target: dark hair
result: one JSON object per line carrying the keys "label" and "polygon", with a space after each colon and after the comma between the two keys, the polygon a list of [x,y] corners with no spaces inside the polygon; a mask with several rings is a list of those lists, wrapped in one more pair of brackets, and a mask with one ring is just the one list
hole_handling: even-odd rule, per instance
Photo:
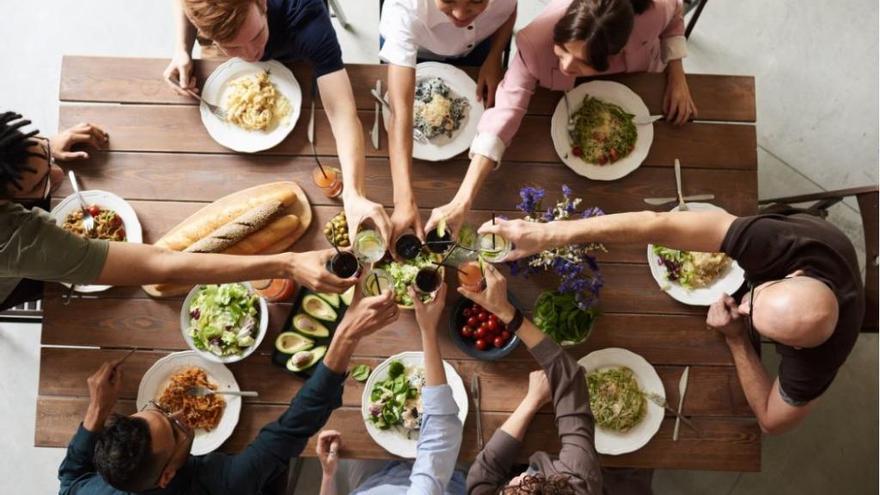
{"label": "dark hair", "polygon": [[502,495],[574,495],[575,491],[569,482],[569,476],[557,474],[546,477],[539,473],[534,475],[527,475],[522,478],[519,485],[504,487],[501,492]]}
{"label": "dark hair", "polygon": [[152,453],[149,426],[143,418],[114,415],[107,426],[98,435],[94,452],[94,461],[97,471],[107,483],[119,490],[134,492],[142,491],[152,488],[159,475],[157,471],[160,467],[158,461]]}
{"label": "dark hair", "polygon": [[0,198],[9,198],[11,186],[21,187],[19,180],[24,172],[37,172],[27,164],[27,156],[41,156],[40,154],[28,150],[37,143],[29,139],[38,134],[38,130],[22,132],[20,128],[30,125],[31,121],[22,119],[22,115],[12,112],[2,112],[0,116]]}
{"label": "dark hair", "polygon": [[608,57],[621,51],[626,44],[633,29],[634,16],[642,13],[652,6],[653,0],[573,0],[562,17],[554,27],[554,43],[561,45],[575,41],[584,41],[586,45],[585,61],[592,67],[600,72],[608,69]]}

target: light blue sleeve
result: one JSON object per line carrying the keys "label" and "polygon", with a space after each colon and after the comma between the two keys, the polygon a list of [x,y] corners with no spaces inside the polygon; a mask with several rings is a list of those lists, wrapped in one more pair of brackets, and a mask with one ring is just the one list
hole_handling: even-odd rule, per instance
{"label": "light blue sleeve", "polygon": [[423,417],[417,449],[417,453],[410,478],[411,485],[406,493],[411,495],[422,494],[442,495],[453,474],[462,440],[462,424],[458,418],[459,409],[453,398],[451,388],[447,384],[422,388]]}

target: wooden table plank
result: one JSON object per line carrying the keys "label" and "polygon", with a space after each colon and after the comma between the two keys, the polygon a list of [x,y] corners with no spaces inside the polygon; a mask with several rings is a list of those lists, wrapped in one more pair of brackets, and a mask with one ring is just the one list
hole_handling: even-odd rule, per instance
{"label": "wooden table plank", "polygon": [[[738,471],[760,471],[761,435],[755,420],[736,418],[695,418],[694,423],[702,434],[699,438],[688,428],[682,428],[678,442],[671,441],[673,420],[666,418],[654,438],[643,448],[633,453],[622,456],[601,456],[601,463],[606,466],[655,468],[660,469],[704,469]],[[89,399],[60,397],[39,397],[37,405],[35,444],[42,447],[65,447],[81,421]],[[343,407],[333,413],[325,427],[343,432],[345,444],[340,454],[344,458],[383,458],[389,455],[366,434],[359,408]],[[282,405],[245,405],[242,409],[238,426],[229,440],[220,449],[224,451],[233,452],[242,450],[265,424],[274,420],[286,409]],[[553,415],[540,412],[533,421],[525,437],[518,462],[526,462],[528,454],[541,450],[556,454],[559,448],[558,436],[545,434],[555,430]],[[464,427],[463,443],[459,455],[460,460],[472,460],[476,454],[476,437],[474,412],[470,412]],[[485,440],[501,425],[508,414],[484,412],[481,416]],[[133,400],[121,400],[114,409],[120,414],[131,414],[135,409]],[[312,438],[301,456],[314,457],[316,436]]]}
{"label": "wooden table plank", "polygon": [[[131,105],[78,105],[63,105],[60,109],[60,128],[66,128],[81,122],[95,123],[106,129],[110,135],[109,151],[189,152],[194,153],[227,153],[231,152],[212,139],[202,124],[197,107],[178,105],[161,106]],[[655,126],[654,141],[644,163],[648,165],[668,165],[677,157],[684,163],[710,168],[726,168],[755,170],[757,166],[756,128],[750,125],[691,123],[679,128],[665,122],[657,122]],[[504,163],[517,161],[558,163],[559,159],[554,149],[549,132],[551,117],[537,115],[524,118],[518,136],[505,153]],[[277,146],[262,153],[273,155],[312,155],[306,136],[307,117],[303,115],[289,136]],[[321,155],[336,155],[335,141],[323,110],[317,110],[316,114],[315,135],[316,151]],[[376,151],[370,144],[369,133],[374,115],[369,111],[359,111],[364,134],[365,154],[369,157],[387,156],[387,134],[382,140],[382,148]]]}
{"label": "wooden table plank", "polygon": [[[310,178],[314,162],[310,157],[293,158],[261,155],[134,153],[94,153],[91,159],[77,164],[77,175],[84,188],[111,191],[129,200],[197,202],[209,202],[242,189],[282,179],[293,180],[302,186],[313,205],[330,205],[341,208],[341,201],[327,199]],[[644,166],[621,180],[611,182],[591,181],[580,176],[561,164],[505,162],[503,168],[489,176],[472,206],[474,210],[513,210],[520,201],[519,190],[526,185],[539,185],[546,190],[548,200],[561,196],[561,185],[567,185],[589,205],[599,206],[608,213],[652,209],[666,212],[673,204],[657,207],[646,205],[642,199],[649,197],[675,197],[672,165],[656,167]],[[682,173],[684,195],[715,193],[713,203],[737,215],[753,214],[756,210],[757,183],[755,171],[699,168],[684,163]],[[456,160],[442,163],[443,174],[436,173],[438,165],[419,161],[414,164],[413,190],[420,207],[429,209],[445,204],[454,196],[467,169],[468,161]],[[389,162],[384,157],[366,160],[365,189],[371,199],[387,206],[394,205]],[[73,192],[66,180],[55,195],[59,199]],[[229,181],[226,172],[234,170],[236,181]],[[325,159],[324,163],[338,165],[337,159]],[[152,215],[146,209],[143,216]]]}
{"label": "wooden table plank", "polygon": [[[119,103],[178,104],[196,105],[195,100],[175,94],[161,78],[169,59],[140,58],[88,57],[67,55],[63,57],[60,93],[60,101]],[[754,77],[688,74],[688,84],[702,120],[754,122],[756,117]],[[657,73],[615,75],[607,78],[625,84],[642,97],[652,114],[662,113],[662,101],[665,88],[665,75]],[[349,64],[346,68],[353,87],[358,109],[372,110],[374,101],[369,95],[369,89],[374,88],[376,79],[381,79],[387,88],[387,71],[384,66]],[[560,98],[559,94],[539,87],[529,107],[530,114],[551,114]],[[311,71],[302,64],[288,64],[303,89],[304,100],[310,101]],[[201,86],[207,77],[223,60],[194,60],[194,75]],[[468,68],[472,76],[476,79],[476,69]]]}

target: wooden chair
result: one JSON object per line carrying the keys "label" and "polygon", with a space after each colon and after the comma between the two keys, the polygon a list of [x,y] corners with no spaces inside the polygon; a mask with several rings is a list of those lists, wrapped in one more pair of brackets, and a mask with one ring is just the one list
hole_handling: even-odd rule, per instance
{"label": "wooden chair", "polygon": [[866,310],[862,328],[863,332],[878,333],[878,217],[878,186],[869,186],[788,197],[769,199],[758,201],[762,212],[771,212],[775,209],[808,203],[813,203],[809,206],[798,209],[803,212],[826,218],[830,207],[849,197],[855,197],[858,203],[864,231],[866,263],[865,278],[864,282],[866,302]]}
{"label": "wooden chair", "polygon": [[684,0],[684,4],[685,14],[695,9],[694,13],[688,22],[686,27],[685,36],[688,39],[697,22],[708,0]]}

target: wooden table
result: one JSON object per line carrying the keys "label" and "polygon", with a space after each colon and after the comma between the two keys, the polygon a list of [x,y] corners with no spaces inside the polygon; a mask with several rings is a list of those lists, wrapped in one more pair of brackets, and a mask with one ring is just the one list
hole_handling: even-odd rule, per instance
{"label": "wooden table", "polygon": [[[321,226],[341,209],[340,203],[325,199],[309,178],[313,164],[305,134],[307,115],[302,116],[289,138],[272,150],[254,155],[235,154],[215,143],[206,133],[193,100],[177,96],[159,79],[167,60],[81,57],[65,57],[62,63],[60,129],[84,121],[102,125],[111,135],[109,150],[75,166],[85,188],[110,190],[130,201],[144,228],[144,241],[149,243],[206,203],[243,188],[280,179],[295,180],[304,187],[313,204],[314,224],[295,246],[295,251],[326,248]],[[659,290],[646,265],[644,246],[612,246],[599,258],[607,282],[601,296],[603,312],[589,341],[568,351],[577,358],[602,347],[623,347],[642,355],[657,368],[671,403],[677,403],[677,383],[685,366],[692,367],[684,411],[702,431],[700,438],[684,426],[678,443],[671,441],[673,418],[666,417],[659,432],[645,448],[627,455],[602,458],[603,465],[746,471],[760,471],[761,433],[743,395],[728,349],[718,334],[705,330],[705,309],[681,305]],[[481,224],[493,210],[513,216],[521,185],[543,185],[552,199],[566,183],[589,205],[596,205],[610,213],[645,209],[644,197],[674,196],[673,158],[682,159],[685,194],[715,193],[717,204],[738,215],[755,213],[757,193],[754,79],[750,77],[690,75],[688,80],[702,120],[679,129],[658,121],[651,150],[641,169],[615,182],[595,182],[579,177],[559,162],[549,137],[549,119],[559,95],[539,89],[499,172],[492,175],[476,200],[470,223]],[[35,443],[39,446],[65,446],[81,420],[89,399],[85,379],[104,361],[120,357],[133,345],[141,349],[128,361],[118,412],[132,413],[140,377],[161,356],[186,348],[177,322],[182,299],[152,300],[139,288],[119,287],[93,297],[75,298],[69,306],[61,306],[59,288],[46,289]],[[232,452],[243,448],[264,424],[279,416],[303,382],[270,364],[271,346],[290,308],[286,303],[272,306],[270,330],[257,354],[231,367],[242,389],[259,390],[259,399],[245,401],[238,428],[223,448]],[[482,420],[486,441],[526,393],[528,371],[537,368],[524,346],[497,364],[472,360],[442,335],[442,353],[469,384],[471,374],[479,372],[483,389]],[[441,164],[415,162],[413,185],[425,220],[431,208],[446,203],[454,195],[468,163],[465,155]],[[326,426],[345,432],[344,457],[381,458],[389,455],[366,434],[359,410],[362,385],[349,379],[342,405]],[[375,365],[391,354],[419,348],[414,318],[408,311],[394,324],[362,342],[352,362]],[[385,135],[380,150],[373,150],[367,135],[366,189],[370,198],[391,206],[392,194]],[[373,103],[367,91],[386,73],[380,66],[348,65],[365,133],[373,126]],[[538,449],[559,449],[551,408],[536,416],[525,440],[522,457]],[[652,113],[661,113],[663,75],[641,74],[614,77],[641,95]],[[530,308],[540,291],[555,288],[553,277],[510,278],[511,291]],[[319,109],[316,121],[317,150],[326,162],[335,162],[336,150],[327,119]],[[460,456],[470,461],[476,454],[475,407],[471,406]],[[308,107],[309,70],[294,67]],[[201,82],[220,62],[196,62],[195,73]],[[302,455],[315,455],[312,443]],[[71,192],[65,183],[58,198]]]}

